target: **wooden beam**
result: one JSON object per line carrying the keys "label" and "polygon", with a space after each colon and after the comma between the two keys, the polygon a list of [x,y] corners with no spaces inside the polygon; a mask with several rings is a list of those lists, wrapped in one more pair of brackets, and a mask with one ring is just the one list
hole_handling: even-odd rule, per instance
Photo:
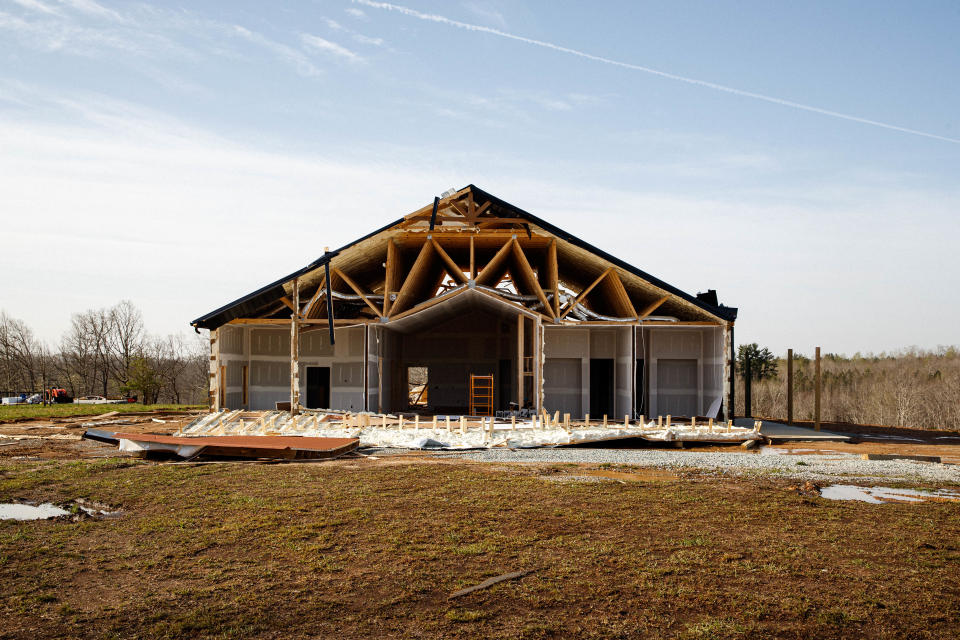
{"label": "wooden beam", "polygon": [[547,273],[547,284],[548,288],[553,294],[553,314],[556,319],[559,315],[559,276],[556,238],[552,239],[548,249],[546,269]]}
{"label": "wooden beam", "polygon": [[650,315],[664,303],[669,299],[669,296],[663,296],[656,301],[647,306],[643,311],[639,314],[638,319],[642,319],[647,317]]}
{"label": "wooden beam", "polygon": [[518,360],[517,367],[518,377],[517,396],[518,410],[523,409],[524,393],[524,328],[525,316],[522,314],[518,314],[517,337],[517,354]]}
{"label": "wooden beam", "polygon": [[459,267],[436,240],[431,239],[431,242],[446,267],[447,272],[456,280],[461,284],[466,284],[467,278]]}
{"label": "wooden beam", "polygon": [[384,285],[384,300],[381,315],[386,317],[389,312],[391,304],[390,297],[392,293],[396,292],[400,285],[400,260],[399,251],[395,242],[391,238],[387,245],[386,263]]}
{"label": "wooden beam", "polygon": [[407,275],[399,291],[397,298],[391,306],[388,318],[405,310],[412,304],[414,292],[428,272],[435,252],[433,243],[427,242],[423,246],[414,263]]}
{"label": "wooden beam", "polygon": [[[282,303],[295,313],[297,313],[298,310],[293,301],[289,297],[285,296],[280,299]],[[297,279],[294,279],[295,284]]]}
{"label": "wooden beam", "polygon": [[325,278],[322,278],[316,290],[308,302],[303,308],[301,315],[305,318],[309,317],[317,300],[325,288]]}
{"label": "wooden beam", "polygon": [[605,278],[613,271],[612,267],[607,269],[595,280],[586,288],[581,291],[567,306],[565,310],[560,314],[559,319],[564,319],[581,301],[583,299]]}
{"label": "wooden beam", "polygon": [[348,276],[338,268],[334,268],[334,273],[344,281],[366,304],[374,313],[376,317],[381,317],[381,309],[378,309],[370,300],[365,292]]}
{"label": "wooden beam", "polygon": [[534,293],[543,305],[545,312],[549,313],[552,320],[556,318],[553,308],[542,289],[536,276],[524,253],[517,242],[514,239],[511,243],[514,259],[518,266],[523,277],[527,282],[524,283],[526,287],[532,289]]}
{"label": "wooden beam", "polygon": [[[237,318],[225,323],[229,325],[241,325],[288,326],[293,320],[289,318]],[[335,318],[334,321],[335,326],[344,325],[353,325],[362,324],[378,321],[367,318]],[[320,319],[311,319],[301,318],[300,323],[304,325],[308,325],[327,326],[330,321],[324,318]]]}
{"label": "wooden beam", "polygon": [[475,237],[471,234],[469,245],[469,255],[470,279],[472,280],[476,278],[475,248]]}
{"label": "wooden beam", "polygon": [[480,272],[476,279],[476,284],[487,286],[496,286],[499,281],[492,282],[493,278],[508,259],[515,239],[511,238],[494,256]]}
{"label": "wooden beam", "polygon": [[618,314],[623,317],[637,318],[637,313],[623,284],[617,273],[614,270],[607,279],[606,284],[609,296]]}
{"label": "wooden beam", "polygon": [[299,279],[294,277],[292,285],[292,308],[294,312],[291,318],[290,359],[290,411],[293,416],[298,415],[299,411],[300,395],[299,372],[299,355],[300,319],[297,313],[299,306]]}

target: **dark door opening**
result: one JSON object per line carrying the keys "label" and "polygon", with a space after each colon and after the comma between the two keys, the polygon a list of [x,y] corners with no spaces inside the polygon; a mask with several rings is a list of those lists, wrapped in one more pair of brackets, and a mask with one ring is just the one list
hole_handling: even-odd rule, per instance
{"label": "dark door opening", "polygon": [[613,416],[614,404],[614,359],[590,359],[590,416],[600,417],[604,415]]}
{"label": "dark door opening", "polygon": [[306,393],[306,406],[309,408],[330,408],[330,367],[321,367],[307,366],[306,371],[307,384]]}

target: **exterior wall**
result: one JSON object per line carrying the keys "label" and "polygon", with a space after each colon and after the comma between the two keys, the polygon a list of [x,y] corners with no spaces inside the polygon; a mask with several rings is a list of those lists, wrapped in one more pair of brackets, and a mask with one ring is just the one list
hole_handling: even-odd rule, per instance
{"label": "exterior wall", "polygon": [[590,369],[591,359],[609,359],[614,361],[613,385],[614,389],[613,412],[609,419],[622,419],[623,415],[633,414],[633,346],[632,327],[600,326],[589,327],[544,325],[544,349],[545,357],[543,375],[544,405],[548,412],[558,411],[580,417],[589,412],[593,418],[601,417],[595,407],[591,410],[590,385]]}
{"label": "exterior wall", "polygon": [[[256,326],[225,326],[218,329],[219,339],[219,360],[224,372],[225,391],[224,408],[260,410],[275,409],[277,402],[289,402],[291,390],[290,345],[291,329]],[[328,331],[325,327],[300,330],[299,384],[301,404],[306,401],[307,367],[316,366],[330,367],[330,408],[358,411],[364,407],[363,369],[364,327],[337,328],[335,345],[330,345]],[[243,367],[247,367],[247,403],[243,402]]]}
{"label": "exterior wall", "polygon": [[653,416],[673,414],[688,415],[693,412],[699,415],[707,414],[711,408],[721,409],[724,393],[724,327],[706,327],[698,328],[682,327],[653,327],[643,330],[643,342],[638,341],[637,359],[645,359],[649,415]]}

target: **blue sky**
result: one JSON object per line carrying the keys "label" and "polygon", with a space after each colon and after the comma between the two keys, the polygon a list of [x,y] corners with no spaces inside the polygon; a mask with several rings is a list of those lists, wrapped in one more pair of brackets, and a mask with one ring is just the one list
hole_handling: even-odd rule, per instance
{"label": "blue sky", "polygon": [[[808,352],[816,345],[846,353],[957,343],[959,259],[960,78],[960,5],[955,2],[426,2],[254,2],[121,3],[104,0],[0,0],[0,214],[4,230],[0,307],[55,342],[73,312],[130,298],[143,309],[152,332],[183,332],[188,321],[309,262],[327,246],[336,247],[425,204],[444,189],[475,183],[688,291],[717,288],[722,301],[740,308],[737,339]],[[736,89],[738,93],[689,82],[685,78]]]}

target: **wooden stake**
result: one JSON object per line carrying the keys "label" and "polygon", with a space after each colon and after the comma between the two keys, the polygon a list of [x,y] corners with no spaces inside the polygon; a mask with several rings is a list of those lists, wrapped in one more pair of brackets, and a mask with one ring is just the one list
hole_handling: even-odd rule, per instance
{"label": "wooden stake", "polygon": [[399,415],[399,422],[398,426],[400,430],[402,430],[404,426],[403,416],[401,415]]}
{"label": "wooden stake", "polygon": [[697,418],[693,417],[691,419],[691,428],[694,429],[696,428],[696,419]]}
{"label": "wooden stake", "polygon": [[669,413],[666,417],[666,428],[668,428],[668,430],[671,426],[671,420],[672,418],[670,414]]}
{"label": "wooden stake", "polygon": [[565,412],[563,420],[564,425],[564,429],[568,431],[570,430],[570,414]]}
{"label": "wooden stake", "polygon": [[821,414],[821,360],[820,347],[818,346],[815,351],[815,430],[820,432]]}
{"label": "wooden stake", "polygon": [[793,418],[793,350],[788,348],[787,357],[787,424],[792,426]]}
{"label": "wooden stake", "polygon": [[714,419],[709,417],[708,422],[708,426],[709,432],[713,433],[714,423]]}
{"label": "wooden stake", "polygon": [[387,418],[386,414],[383,414],[382,417],[382,428],[386,429],[387,427]]}
{"label": "wooden stake", "polygon": [[516,430],[516,417],[515,415],[511,415],[511,429],[512,431]]}
{"label": "wooden stake", "polygon": [[640,425],[642,429],[646,428],[645,421],[645,416],[641,414],[639,418]]}
{"label": "wooden stake", "polygon": [[727,422],[727,426],[726,431],[729,432],[732,430],[733,424],[733,420],[731,419],[730,418]]}
{"label": "wooden stake", "polygon": [[584,423],[585,427],[589,428],[590,424],[589,413],[586,413],[584,417]]}
{"label": "wooden stake", "polygon": [[448,433],[452,432],[451,427],[450,417],[446,415],[446,429]]}
{"label": "wooden stake", "polygon": [[608,417],[605,413],[603,416],[603,423],[602,425],[604,429],[608,428]]}
{"label": "wooden stake", "polygon": [[438,418],[435,414],[433,417],[432,424],[432,428],[435,433],[438,429]]}
{"label": "wooden stake", "polygon": [[625,414],[624,425],[624,429],[628,429],[629,427],[630,418],[629,414]]}
{"label": "wooden stake", "polygon": [[460,431],[462,435],[466,433],[466,419],[463,415],[460,418]]}

